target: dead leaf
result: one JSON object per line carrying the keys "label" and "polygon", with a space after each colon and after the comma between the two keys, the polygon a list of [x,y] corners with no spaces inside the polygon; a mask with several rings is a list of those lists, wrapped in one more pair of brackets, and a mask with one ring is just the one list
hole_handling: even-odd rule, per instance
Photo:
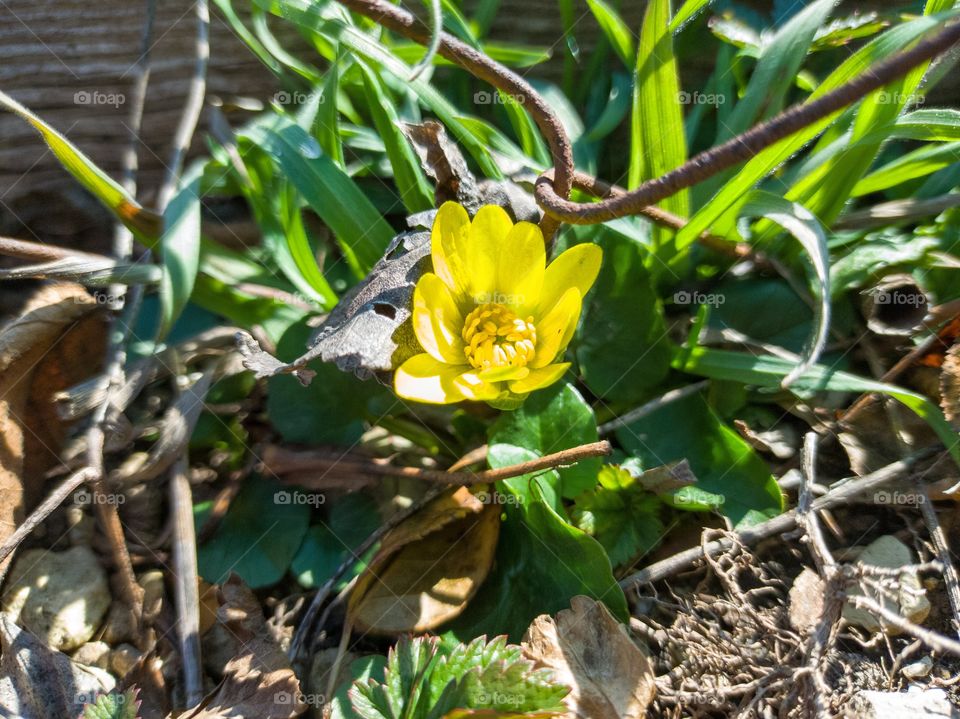
{"label": "dead leaf", "polygon": [[460,615],[491,569],[499,535],[500,511],[495,505],[484,506],[465,486],[440,497],[386,535],[380,549],[360,576],[352,593],[348,611],[348,623],[365,632],[382,635],[428,631]]}
{"label": "dead leaf", "polygon": [[463,155],[458,146],[449,139],[443,125],[435,121],[428,120],[421,124],[404,123],[400,127],[409,140],[426,174],[435,184],[435,198],[437,207],[447,201],[456,201],[465,207],[470,215],[474,215],[481,205],[481,198],[476,179],[470,171]]}
{"label": "dead leaf", "polygon": [[[25,512],[39,500],[43,489],[42,476],[56,461],[66,428],[56,413],[52,395],[88,377],[97,370],[102,354],[98,349],[105,346],[105,327],[95,301],[81,286],[70,284],[53,284],[43,288],[28,301],[21,315],[0,330],[0,432],[5,440],[0,445],[0,541],[5,540],[22,520]],[[7,566],[0,563],[0,576]]]}
{"label": "dead leaf", "polygon": [[233,575],[220,587],[221,604],[217,618],[238,641],[243,652],[227,663],[223,679],[215,690],[201,701],[199,705],[184,713],[177,715],[177,719],[234,719],[238,717],[247,717],[259,719],[286,719],[300,715],[306,710],[299,682],[290,666],[288,659],[270,637],[258,600],[237,576]]}
{"label": "dead leaf", "polygon": [[941,369],[940,380],[940,403],[947,420],[955,426],[960,426],[960,344],[955,344],[947,352]]}
{"label": "dead leaf", "polygon": [[0,711],[0,716],[22,719],[47,719],[51,717],[78,717],[85,703],[94,701],[96,694],[113,691],[115,681],[106,671],[73,663],[68,656],[47,646],[17,625],[5,613],[0,612]]}
{"label": "dead leaf", "polygon": [[571,599],[571,609],[559,612],[555,618],[542,614],[532,622],[522,642],[525,657],[534,661],[536,666],[553,669],[559,681],[573,688],[563,701],[570,710],[566,717],[588,719],[642,719],[655,695],[654,672],[647,654],[630,638],[625,627],[614,618],[603,604],[583,595]]}

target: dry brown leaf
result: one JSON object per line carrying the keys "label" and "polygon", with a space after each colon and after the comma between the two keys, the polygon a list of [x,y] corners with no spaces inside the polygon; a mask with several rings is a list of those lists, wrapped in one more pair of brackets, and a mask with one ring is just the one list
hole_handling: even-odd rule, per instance
{"label": "dry brown leaf", "polygon": [[73,663],[68,656],[50,648],[14,623],[5,612],[0,613],[0,716],[22,719],[47,719],[51,717],[77,717],[82,710],[84,703],[92,701],[97,694],[113,690],[115,681],[106,671]]}
{"label": "dry brown leaf", "polygon": [[654,671],[647,654],[630,638],[625,627],[614,618],[603,604],[585,596],[576,596],[571,601],[571,609],[559,612],[555,619],[547,615],[538,616],[529,627],[522,643],[525,656],[538,666],[553,669],[559,681],[573,688],[563,700],[569,710],[567,717],[581,719],[641,719],[655,696]]}
{"label": "dry brown leaf", "polygon": [[485,506],[464,487],[443,495],[386,535],[379,551],[359,578],[352,593],[348,614],[349,623],[362,631],[383,635],[428,631],[460,615],[491,569],[499,535],[500,513],[496,506]]}
{"label": "dry brown leaf", "polygon": [[220,588],[221,604],[217,618],[238,640],[244,651],[226,664],[223,679],[215,690],[201,701],[199,705],[184,713],[177,715],[177,719],[234,719],[239,716],[254,719],[286,719],[300,715],[307,709],[299,682],[290,666],[288,659],[271,638],[257,599],[238,577],[232,575]]}
{"label": "dry brown leaf", "polygon": [[103,316],[94,300],[81,286],[72,284],[46,285],[30,299],[19,317],[0,329],[0,432],[4,440],[0,445],[0,542],[8,537],[23,518],[26,509],[36,503],[42,493],[42,475],[55,463],[64,435],[65,427],[56,414],[52,398],[54,394],[90,376],[100,365],[105,340]]}
{"label": "dry brown leaf", "polygon": [[960,426],[960,344],[954,344],[946,354],[941,370],[940,379],[940,404],[948,421],[955,426]]}

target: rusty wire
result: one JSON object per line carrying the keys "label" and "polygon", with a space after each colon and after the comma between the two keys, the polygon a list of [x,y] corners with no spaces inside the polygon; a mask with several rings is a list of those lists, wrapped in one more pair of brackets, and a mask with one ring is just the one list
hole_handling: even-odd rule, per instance
{"label": "rusty wire", "polygon": [[[544,98],[528,83],[506,67],[447,33],[441,33],[439,54],[517,100],[532,117],[547,141],[554,167],[539,176],[534,194],[545,215],[540,225],[549,243],[560,222],[574,224],[595,224],[630,215],[644,215],[662,224],[678,226],[684,221],[654,207],[656,203],[744,161],[777,142],[851,104],[908,72],[912,68],[945,52],[960,40],[960,22],[955,21],[911,48],[884,59],[850,81],[814,100],[794,105],[774,117],[719,145],[696,155],[679,167],[660,177],[646,181],[634,190],[626,191],[574,170],[571,143],[559,120]],[[346,7],[409,39],[425,45],[430,42],[431,32],[411,13],[380,0],[338,0]],[[600,201],[583,203],[569,200],[570,189],[574,186],[601,197]]]}

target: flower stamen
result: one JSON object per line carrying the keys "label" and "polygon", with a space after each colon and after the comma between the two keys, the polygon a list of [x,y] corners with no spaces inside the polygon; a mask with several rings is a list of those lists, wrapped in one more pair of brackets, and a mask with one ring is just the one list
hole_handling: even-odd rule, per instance
{"label": "flower stamen", "polygon": [[477,369],[484,369],[510,366],[523,367],[535,358],[536,342],[536,329],[531,315],[524,320],[517,316],[513,311],[498,303],[487,303],[479,306],[469,313],[465,319],[461,335],[465,344],[464,353],[471,366]]}

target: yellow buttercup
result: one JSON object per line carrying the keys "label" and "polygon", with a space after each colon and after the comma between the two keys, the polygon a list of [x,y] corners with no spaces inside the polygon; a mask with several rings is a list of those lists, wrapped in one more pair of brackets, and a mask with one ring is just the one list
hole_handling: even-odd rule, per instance
{"label": "yellow buttercup", "polygon": [[513,223],[504,209],[493,204],[482,207],[471,222],[465,208],[451,201],[439,208],[432,230],[431,250],[434,272],[424,274],[416,284],[412,320],[417,338],[425,351],[405,361],[395,374],[395,390],[403,398],[442,405],[465,400],[485,401],[498,408],[515,409],[529,393],[554,383],[570,365],[559,361],[577,326],[583,298],[599,272],[603,252],[594,244],[581,244],[568,249],[547,266],[543,237],[537,225],[526,222]]}

